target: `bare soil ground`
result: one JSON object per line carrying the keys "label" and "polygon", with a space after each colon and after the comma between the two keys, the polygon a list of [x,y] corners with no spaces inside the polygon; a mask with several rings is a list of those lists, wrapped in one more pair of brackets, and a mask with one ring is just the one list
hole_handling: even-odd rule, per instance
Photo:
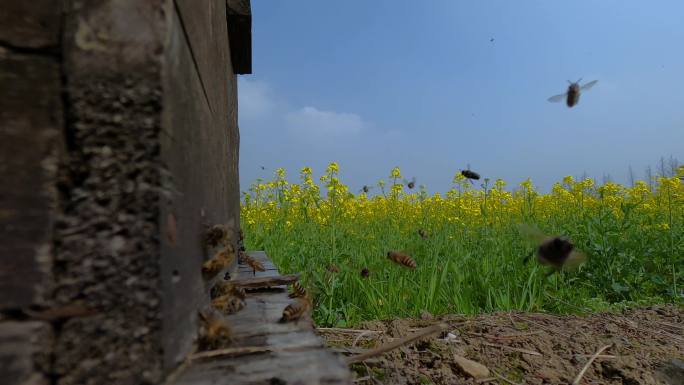
{"label": "bare soil ground", "polygon": [[[684,308],[670,305],[632,310],[621,314],[605,313],[586,316],[562,316],[534,313],[501,313],[471,317],[452,315],[433,318],[427,314],[419,319],[403,319],[369,322],[356,329],[318,328],[328,345],[346,354],[359,353],[405,336],[421,328],[440,322],[448,324],[448,329],[439,335],[394,350],[353,366],[358,384],[474,384],[489,383],[512,384],[571,384],[593,354],[606,345],[611,345],[589,367],[580,380],[581,384],[651,384],[684,385]],[[456,362],[458,355],[486,366],[489,370],[489,375],[476,379],[466,373]]]}

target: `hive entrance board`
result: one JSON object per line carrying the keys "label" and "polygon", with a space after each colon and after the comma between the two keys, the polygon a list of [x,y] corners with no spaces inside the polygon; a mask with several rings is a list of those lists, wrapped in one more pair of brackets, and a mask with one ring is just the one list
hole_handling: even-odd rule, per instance
{"label": "hive entrance board", "polygon": [[[287,286],[274,286],[268,291],[248,291],[245,301],[246,305],[241,311],[225,317],[232,330],[234,341],[226,352],[231,354],[219,354],[213,357],[197,358],[188,361],[167,384],[176,385],[269,384],[273,383],[288,384],[351,384],[351,374],[341,357],[324,347],[323,342],[314,332],[313,324],[309,316],[295,322],[279,323],[283,310],[293,300],[288,297]],[[265,271],[253,274],[253,270],[246,265],[239,265],[237,279],[260,277],[278,276],[279,272],[263,251],[248,252],[248,255],[264,264]]]}

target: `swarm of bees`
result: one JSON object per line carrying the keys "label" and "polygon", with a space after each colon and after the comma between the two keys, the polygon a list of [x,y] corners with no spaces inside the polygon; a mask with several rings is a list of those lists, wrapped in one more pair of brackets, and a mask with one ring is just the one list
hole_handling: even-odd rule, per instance
{"label": "swarm of bees", "polygon": [[397,251],[389,251],[387,254],[387,258],[396,263],[403,266],[412,269],[416,269],[417,265],[414,259],[408,255]]}
{"label": "swarm of bees", "polygon": [[308,295],[306,296],[297,298],[291,303],[287,305],[283,311],[282,316],[279,322],[283,323],[288,322],[295,321],[301,318],[306,315],[311,308],[311,301]]}
{"label": "swarm of bees", "polygon": [[[522,235],[535,244],[536,248],[536,256],[539,263],[543,265],[552,267],[553,269],[551,273],[563,270],[571,270],[576,268],[588,257],[582,251],[578,250],[568,238],[560,236],[548,236],[535,227],[522,224],[517,227]],[[525,258],[525,263],[529,258],[531,255]]]}
{"label": "swarm of bees", "polygon": [[567,90],[565,93],[552,96],[547,100],[550,102],[560,102],[565,100],[567,107],[571,108],[577,104],[578,104],[581,92],[582,91],[588,90],[596,84],[599,80],[595,80],[585,84],[582,86],[579,85],[582,79],[580,79],[576,82],[571,82],[568,80],[569,85]]}

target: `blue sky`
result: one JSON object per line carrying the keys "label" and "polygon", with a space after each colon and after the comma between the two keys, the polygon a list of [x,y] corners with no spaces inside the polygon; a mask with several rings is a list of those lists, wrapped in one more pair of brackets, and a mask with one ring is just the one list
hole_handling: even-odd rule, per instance
{"label": "blue sky", "polygon": [[[322,1],[279,1],[253,0],[253,74],[239,77],[240,177],[243,191],[258,177],[270,178],[277,167],[284,167],[292,181],[303,166],[310,166],[318,176],[331,160],[340,163],[342,180],[356,189],[388,176],[392,167],[399,166],[406,178],[415,177],[432,192],[448,190],[454,173],[470,164],[472,169],[491,179],[502,178],[512,187],[528,176],[544,191],[565,175],[580,175],[584,172],[600,180],[605,173],[620,182],[626,181],[629,164],[640,177],[646,166],[671,155],[684,161],[684,10],[683,1],[588,0],[567,2],[553,1]],[[573,109],[546,101],[548,97],[564,92],[568,80],[600,80]]]}

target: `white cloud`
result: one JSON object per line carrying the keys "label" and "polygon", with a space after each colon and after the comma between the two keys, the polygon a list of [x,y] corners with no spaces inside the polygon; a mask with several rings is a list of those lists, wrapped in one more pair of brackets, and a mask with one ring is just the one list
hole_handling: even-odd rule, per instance
{"label": "white cloud", "polygon": [[335,135],[354,134],[359,132],[367,125],[359,115],[351,113],[340,113],[332,111],[323,111],[311,106],[306,106],[296,111],[286,114],[285,118],[288,125],[293,131],[305,134],[324,135],[322,136]]}
{"label": "white cloud", "polygon": [[276,102],[270,87],[264,82],[256,80],[248,80],[241,77],[238,84],[239,88],[238,94],[239,98],[238,103],[240,120],[248,121],[253,120],[263,119],[272,114],[276,107]]}

